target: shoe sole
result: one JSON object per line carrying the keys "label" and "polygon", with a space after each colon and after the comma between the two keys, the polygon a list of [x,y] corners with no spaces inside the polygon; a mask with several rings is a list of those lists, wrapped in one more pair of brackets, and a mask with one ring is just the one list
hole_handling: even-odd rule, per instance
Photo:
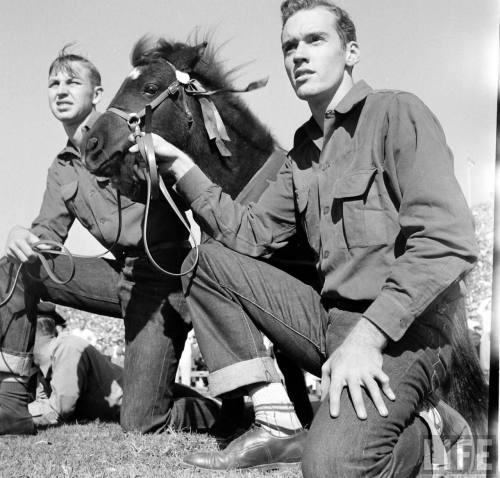
{"label": "shoe sole", "polygon": [[217,469],[199,466],[190,464],[184,462],[181,464],[187,468],[194,469],[209,471],[225,471],[240,470],[244,471],[249,470],[256,470],[265,472],[270,471],[276,471],[296,469],[300,466],[301,462],[290,462],[292,463],[282,462],[278,463],[257,465],[249,467],[241,467],[227,468]]}

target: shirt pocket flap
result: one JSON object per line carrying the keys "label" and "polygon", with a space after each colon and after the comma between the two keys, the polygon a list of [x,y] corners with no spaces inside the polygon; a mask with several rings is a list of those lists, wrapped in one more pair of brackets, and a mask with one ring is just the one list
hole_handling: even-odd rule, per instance
{"label": "shirt pocket flap", "polygon": [[355,173],[342,177],[335,183],[334,192],[334,198],[346,198],[363,196],[367,190],[373,177],[377,170],[375,167],[370,169],[357,171]]}
{"label": "shirt pocket flap", "polygon": [[75,180],[69,183],[62,185],[60,189],[62,198],[66,201],[72,199],[75,195],[78,188],[78,182],[79,181]]}

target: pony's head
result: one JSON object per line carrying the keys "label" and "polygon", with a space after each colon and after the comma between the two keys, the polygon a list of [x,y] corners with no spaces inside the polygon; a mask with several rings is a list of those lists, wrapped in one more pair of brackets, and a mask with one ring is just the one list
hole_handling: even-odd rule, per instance
{"label": "pony's head", "polygon": [[[133,167],[138,159],[137,155],[128,152],[130,145],[128,138],[136,123],[143,125],[146,105],[152,106],[151,123],[152,131],[187,152],[213,180],[217,181],[232,195],[237,194],[255,172],[256,167],[245,163],[247,159],[257,166],[265,160],[274,147],[273,139],[267,131],[253,116],[235,94],[226,92],[230,87],[227,77],[214,57],[214,52],[208,50],[206,42],[196,45],[166,42],[163,38],[152,43],[144,37],[135,46],[131,54],[132,70],[125,79],[106,112],[102,114],[87,134],[83,143],[84,160],[87,167],[94,174],[117,178],[123,191],[135,185]],[[228,134],[227,141],[216,138],[210,130],[220,128]],[[203,100],[199,94],[203,90],[223,90],[221,92]]]}

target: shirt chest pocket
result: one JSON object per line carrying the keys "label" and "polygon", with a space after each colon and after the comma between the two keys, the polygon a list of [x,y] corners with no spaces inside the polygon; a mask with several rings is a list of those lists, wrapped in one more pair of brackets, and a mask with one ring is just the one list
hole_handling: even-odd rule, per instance
{"label": "shirt chest pocket", "polygon": [[340,178],[335,184],[333,206],[333,222],[341,227],[347,248],[364,247],[387,244],[388,240],[387,225],[387,218],[377,180],[377,169],[360,170]]}
{"label": "shirt chest pocket", "polygon": [[82,199],[78,197],[78,182],[79,181],[75,180],[68,183],[64,184],[60,187],[60,192],[68,210],[75,216],[76,216],[83,225],[88,228],[90,225],[88,219],[90,212],[89,208]]}

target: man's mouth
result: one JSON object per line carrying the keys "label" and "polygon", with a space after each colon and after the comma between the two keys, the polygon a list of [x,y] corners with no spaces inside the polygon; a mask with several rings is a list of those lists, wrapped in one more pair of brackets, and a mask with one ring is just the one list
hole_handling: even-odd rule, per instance
{"label": "man's mouth", "polygon": [[299,69],[294,72],[294,78],[297,82],[297,80],[301,80],[306,78],[315,72],[311,71],[313,70],[303,69]]}

